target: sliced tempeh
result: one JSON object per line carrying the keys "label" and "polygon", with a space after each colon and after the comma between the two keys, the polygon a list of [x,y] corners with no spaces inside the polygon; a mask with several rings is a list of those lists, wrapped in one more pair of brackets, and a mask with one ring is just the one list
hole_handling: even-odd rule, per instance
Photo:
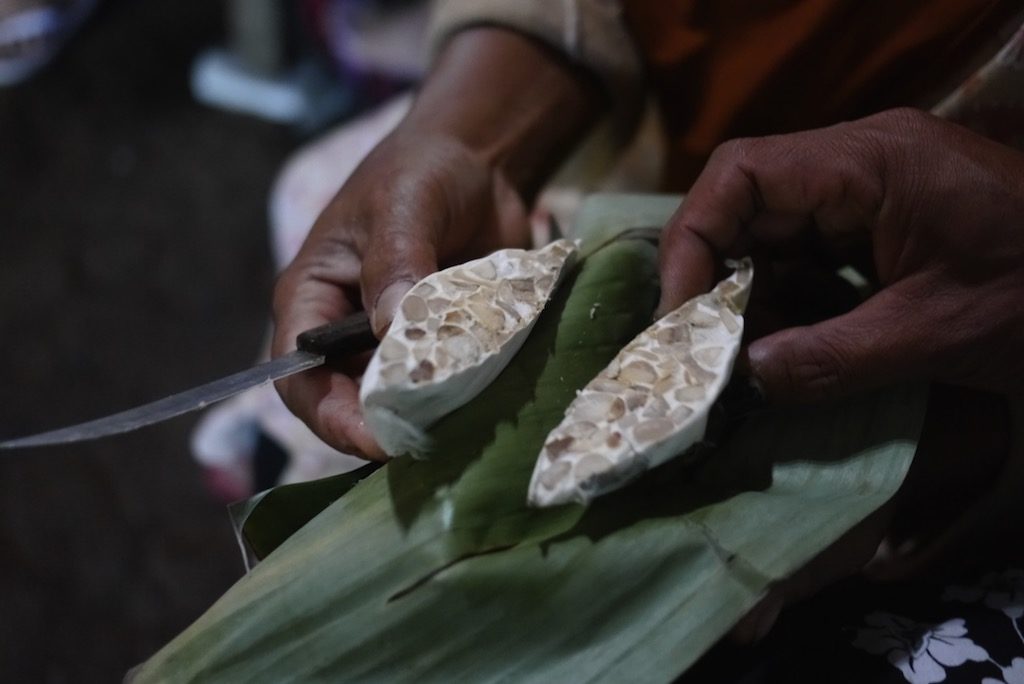
{"label": "sliced tempeh", "polygon": [[752,263],[748,259],[728,264],[736,270],[709,293],[694,298],[661,319],[627,344],[604,370],[582,389],[567,409],[564,419],[548,436],[535,467],[528,496],[530,505],[541,507],[573,502],[587,503],[593,498],[622,486],[641,473],[685,451],[703,438],[710,408],[729,380],[742,337],[744,312],[753,275]]}
{"label": "sliced tempeh", "polygon": [[570,240],[559,240],[537,250],[507,249],[433,274],[416,284],[400,303],[396,317],[369,364],[362,380],[360,398],[367,425],[384,451],[392,456],[407,454],[420,455],[430,447],[424,430],[444,415],[468,402],[492,381],[517,352],[559,282],[575,259],[576,245]]}

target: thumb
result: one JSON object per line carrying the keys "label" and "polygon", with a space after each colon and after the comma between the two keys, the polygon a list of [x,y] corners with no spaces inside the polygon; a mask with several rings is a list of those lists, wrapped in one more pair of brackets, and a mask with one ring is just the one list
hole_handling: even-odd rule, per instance
{"label": "thumb", "polygon": [[437,270],[436,246],[425,236],[405,231],[396,230],[384,233],[370,243],[364,254],[361,276],[361,288],[364,307],[368,313],[374,333],[380,338],[385,334],[395,315],[402,298],[418,281]]}
{"label": "thumb", "polygon": [[814,325],[787,329],[754,341],[746,351],[749,371],[770,401],[805,402],[834,399],[897,381],[926,376],[929,355],[927,330],[911,304],[894,288],[881,291],[850,312]]}

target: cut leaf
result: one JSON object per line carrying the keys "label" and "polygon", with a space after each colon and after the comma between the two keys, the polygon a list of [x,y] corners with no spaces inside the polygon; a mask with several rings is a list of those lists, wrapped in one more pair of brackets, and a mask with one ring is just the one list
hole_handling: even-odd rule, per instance
{"label": "cut leaf", "polygon": [[[585,508],[574,505],[540,511],[525,508],[525,493],[538,449],[576,392],[644,326],[655,301],[655,249],[632,240],[598,250],[548,308],[519,355],[486,391],[434,428],[435,448],[430,461],[395,460],[364,480],[292,536],[136,673],[137,681],[247,681],[529,682],[672,681],[757,601],[771,581],[792,573],[896,492],[910,463],[924,408],[924,392],[917,388],[898,388],[819,408],[764,414],[748,422],[723,450],[693,468],[673,460]],[[591,216],[616,200],[599,197]],[[595,295],[601,304],[591,320]]]}
{"label": "cut leaf", "polygon": [[257,494],[249,499],[232,504],[229,508],[229,513],[248,571],[295,532],[361,481],[381,467],[379,463],[369,463],[355,470],[334,476],[313,481],[283,485]]}

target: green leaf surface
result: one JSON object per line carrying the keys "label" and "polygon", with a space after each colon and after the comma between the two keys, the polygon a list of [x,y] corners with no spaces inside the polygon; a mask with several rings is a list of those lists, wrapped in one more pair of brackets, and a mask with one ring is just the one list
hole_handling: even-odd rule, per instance
{"label": "green leaf surface", "polygon": [[[154,656],[137,674],[138,681],[528,681],[671,681],[756,603],[770,582],[790,574],[889,498],[897,489],[911,462],[924,411],[923,388],[899,388],[816,409],[764,413],[747,421],[727,445],[694,466],[672,461],[590,506],[534,511],[525,506],[526,486],[541,443],[575,393],[648,321],[656,296],[654,248],[641,240],[612,242],[592,253],[551,304],[512,363],[481,396],[435,426],[436,451],[425,461],[398,460],[365,478],[285,541],[181,635]],[[621,228],[652,225],[652,204],[639,198],[593,199],[583,213],[584,238],[596,245]],[[676,204],[658,199],[662,221]]]}
{"label": "green leaf surface", "polygon": [[380,464],[369,463],[359,468],[341,474],[313,481],[283,485],[259,493],[248,499],[230,505],[228,510],[235,532],[243,551],[247,568],[254,566],[257,561],[265,557],[299,529],[357,484],[378,469]]}

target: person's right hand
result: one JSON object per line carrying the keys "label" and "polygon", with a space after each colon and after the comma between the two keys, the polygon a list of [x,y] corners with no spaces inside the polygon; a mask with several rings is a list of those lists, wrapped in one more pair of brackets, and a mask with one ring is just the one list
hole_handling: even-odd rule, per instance
{"label": "person's right hand", "polygon": [[[599,91],[587,76],[542,45],[513,32],[490,28],[475,28],[458,33],[447,46],[402,123],[369,154],[317,220],[299,253],[281,276],[274,292],[275,333],[271,352],[275,357],[294,349],[298,333],[366,309],[377,337],[385,332],[403,295],[419,280],[441,267],[504,247],[522,247],[528,244],[527,200],[587,129],[600,110]],[[385,457],[365,426],[359,405],[356,378],[361,371],[354,358],[343,368],[325,368],[293,376],[277,383],[285,404],[325,442],[342,451],[379,459]]]}
{"label": "person's right hand", "polygon": [[[275,330],[273,356],[293,350],[298,333],[340,319],[362,308],[368,312],[376,335],[384,334],[403,295],[418,281],[438,269],[439,265],[506,246],[526,246],[529,234],[525,205],[502,173],[457,140],[440,135],[422,136],[399,127],[367,157],[317,220],[298,255],[279,278],[274,297]],[[329,444],[340,450],[379,459],[384,457],[363,424],[358,398],[358,386],[352,377],[324,368],[279,381],[278,389],[287,406]]]}

